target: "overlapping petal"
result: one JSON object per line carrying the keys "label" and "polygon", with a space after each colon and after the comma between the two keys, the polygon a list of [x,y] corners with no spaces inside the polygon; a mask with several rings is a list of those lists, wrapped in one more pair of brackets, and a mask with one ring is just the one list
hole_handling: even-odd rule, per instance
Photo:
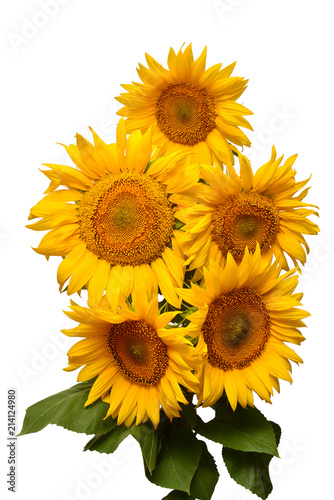
{"label": "overlapping petal", "polygon": [[142,82],[122,85],[127,92],[116,98],[123,106],[117,113],[126,118],[126,128],[129,133],[139,129],[145,131],[154,124],[153,141],[159,148],[159,155],[186,147],[199,156],[200,162],[225,164],[229,165],[233,164],[232,143],[239,146],[250,145],[250,141],[239,127],[253,129],[244,117],[253,113],[236,101],[246,88],[247,80],[237,77],[231,77],[235,63],[223,68],[221,63],[205,69],[207,52],[206,46],[199,58],[194,59],[191,44],[177,53],[171,48],[168,57],[168,69],[166,69],[152,57],[146,53],[147,68],[139,63],[138,74]]}
{"label": "overlapping petal", "polygon": [[200,268],[212,257],[225,258],[229,251],[240,262],[246,245],[252,253],[258,241],[263,254],[269,259],[273,256],[281,261],[284,269],[288,269],[289,265],[286,256],[290,257],[294,266],[305,263],[309,248],[303,235],[316,235],[320,228],[308,218],[313,215],[318,216],[317,207],[304,202],[308,189],[297,193],[307,185],[308,180],[297,182],[295,178],[296,172],[293,167],[297,155],[293,156],[282,163],[282,157],[276,159],[276,151],[273,147],[271,159],[254,173],[248,159],[239,153],[240,175],[236,173],[234,167],[230,166],[226,175],[220,168],[210,165],[201,165],[201,176],[205,183],[199,183],[193,192],[198,201],[197,205],[183,207],[175,216],[184,223],[183,234],[180,239],[180,244],[188,258],[187,262],[191,269]]}
{"label": "overlapping petal", "polygon": [[[185,337],[192,331],[192,327],[167,329],[166,325],[174,318],[178,311],[159,314],[157,296],[151,299],[142,291],[133,293],[133,304],[124,303],[115,313],[104,299],[98,306],[91,302],[89,307],[81,307],[73,302],[66,315],[80,324],[76,327],[62,332],[71,337],[79,336],[83,338],[68,350],[69,362],[66,372],[81,368],[78,377],[78,381],[85,381],[97,377],[90,391],[86,405],[90,405],[100,398],[110,403],[106,418],[110,415],[116,419],[119,426],[122,422],[129,427],[134,421],[137,425],[150,419],[156,428],[159,422],[159,410],[161,406],[168,418],[180,417],[180,403],[188,404],[183,391],[197,392],[198,381],[193,372],[200,361],[200,354]],[[119,325],[117,330],[114,325]]]}
{"label": "overlapping petal", "polygon": [[[138,129],[127,137],[123,118],[117,126],[117,143],[107,145],[93,132],[94,145],[77,134],[77,144],[65,147],[76,167],[48,164],[49,170],[44,172],[51,181],[46,196],[31,209],[29,219],[41,219],[26,227],[39,231],[48,231],[35,251],[45,256],[56,255],[63,257],[57,276],[61,291],[68,280],[67,293],[71,294],[79,291],[85,286],[88,290],[89,298],[97,304],[106,290],[108,299],[114,308],[121,295],[128,295],[136,288],[143,287],[152,294],[157,293],[158,285],[174,307],[180,307],[180,301],[174,289],[182,283],[185,268],[183,254],[178,250],[173,252],[173,245],[177,246],[175,238],[178,231],[174,226],[175,199],[183,195],[191,198],[191,191],[198,181],[200,173],[199,164],[184,164],[189,153],[180,150],[152,160],[152,127],[143,134]],[[117,197],[110,198],[111,189],[117,190]]]}
{"label": "overlapping petal", "polygon": [[197,348],[203,351],[203,363],[197,366],[195,373],[201,384],[198,394],[199,405],[203,402],[203,406],[211,406],[220,398],[225,391],[231,406],[235,409],[238,402],[244,407],[253,404],[252,390],[269,403],[274,389],[279,390],[279,378],[292,382],[290,360],[301,364],[301,359],[285,342],[299,345],[305,339],[299,330],[309,313],[299,308],[302,295],[293,293],[299,281],[294,270],[281,274],[282,266],[278,261],[268,264],[261,255],[259,245],[256,250],[253,255],[247,251],[241,263],[237,265],[231,255],[221,264],[212,259],[204,269],[204,279],[201,287],[193,283],[191,289],[177,289],[180,296],[188,303],[198,308],[198,311],[187,317],[199,335]]}

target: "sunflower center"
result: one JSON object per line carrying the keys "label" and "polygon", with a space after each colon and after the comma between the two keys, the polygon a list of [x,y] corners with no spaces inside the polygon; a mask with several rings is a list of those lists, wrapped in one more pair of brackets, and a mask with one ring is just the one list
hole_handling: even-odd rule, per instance
{"label": "sunflower center", "polygon": [[156,103],[155,113],[159,129],[173,142],[185,145],[193,145],[205,140],[210,132],[215,128],[215,121],[217,116],[214,99],[203,89],[189,83],[179,83],[169,85],[160,95]]}
{"label": "sunflower center", "polygon": [[134,266],[152,262],[161,256],[173,233],[174,217],[174,211],[171,203],[168,199],[164,186],[147,175],[135,173],[109,174],[100,180],[90,189],[85,194],[80,202],[78,215],[80,230],[80,236],[91,252],[112,265],[130,265]]}
{"label": "sunflower center", "polygon": [[121,230],[121,229],[125,230],[129,227],[134,224],[136,216],[136,204],[134,199],[132,204],[130,199],[122,200],[114,206],[112,216],[113,222],[116,227]]}
{"label": "sunflower center", "polygon": [[134,339],[131,343],[130,341],[128,345],[129,352],[129,356],[133,358],[133,360],[139,363],[141,362],[145,362],[145,361],[147,357],[147,350],[145,345],[139,341]]}
{"label": "sunflower center", "polygon": [[250,321],[246,316],[241,313],[235,313],[237,314],[230,316],[232,317],[226,319],[225,332],[225,340],[230,346],[234,346],[241,345],[248,335],[250,330]]}
{"label": "sunflower center", "polygon": [[216,242],[224,256],[230,251],[236,260],[242,259],[247,244],[249,252],[254,252],[258,241],[262,252],[268,249],[273,243],[276,237],[279,226],[279,212],[269,197],[254,192],[246,193],[243,192],[233,196],[226,202],[217,207],[213,217],[213,221],[212,240]]}
{"label": "sunflower center", "polygon": [[142,385],[154,385],[158,383],[164,375],[168,365],[168,360],[167,347],[159,337],[157,333],[149,324],[142,320],[137,321],[128,321],[118,324],[113,324],[110,329],[107,342],[110,351],[114,359],[124,376],[132,381]]}
{"label": "sunflower center", "polygon": [[243,218],[241,217],[238,222],[238,231],[241,237],[247,238],[249,237],[253,237],[257,231],[258,227],[259,227],[258,220],[254,217],[245,217]]}
{"label": "sunflower center", "polygon": [[193,110],[189,103],[185,102],[186,103],[181,103],[177,106],[176,107],[176,112],[178,116],[181,121],[186,122],[192,118],[193,114],[192,112]]}
{"label": "sunflower center", "polygon": [[208,360],[210,364],[226,371],[236,369],[241,369],[247,367],[262,354],[270,335],[270,318],[264,302],[254,289],[246,289],[234,290],[218,298],[209,306],[208,313],[202,328],[204,339],[207,345],[208,353]]}

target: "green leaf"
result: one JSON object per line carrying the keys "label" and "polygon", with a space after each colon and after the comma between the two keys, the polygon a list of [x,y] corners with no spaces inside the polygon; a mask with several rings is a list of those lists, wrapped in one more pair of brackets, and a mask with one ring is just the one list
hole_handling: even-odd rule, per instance
{"label": "green leaf", "polygon": [[174,490],[171,492],[165,497],[161,500],[196,500],[195,498],[191,496],[186,493],[181,491]]}
{"label": "green leaf", "polygon": [[172,436],[165,436],[162,442],[162,446],[159,454],[157,458],[156,466],[151,475],[146,471],[147,478],[156,485],[182,491],[190,494],[190,488],[191,482],[194,476],[199,463],[201,452],[201,446],[194,433],[188,428],[178,428]]}
{"label": "green leaf", "polygon": [[217,482],[219,478],[219,474],[214,459],[208,451],[206,444],[202,441],[199,441],[201,445],[201,454],[199,464],[191,483],[189,496],[186,492],[174,490],[162,500],[193,500],[197,499],[202,500],[210,500],[213,494]]}
{"label": "green leaf", "polygon": [[277,448],[280,441],[281,434],[281,430],[280,426],[276,423],[272,421],[269,421],[273,429],[275,437]]}
{"label": "green leaf", "polygon": [[116,426],[116,421],[109,417],[104,421],[109,405],[100,400],[86,408],[84,406],[93,382],[92,380],[86,382],[80,383],[66,390],[45,399],[31,406],[27,410],[20,435],[38,432],[44,428],[49,424],[54,424],[79,433],[94,434],[102,434],[108,432]]}
{"label": "green leaf", "polygon": [[150,421],[137,425],[133,424],[128,428],[124,425],[117,426],[109,432],[99,435],[94,436],[85,446],[84,450],[97,451],[103,453],[113,453],[119,445],[128,435],[132,435],[140,445],[144,461],[145,468],[147,468],[151,474],[155,467],[157,456],[161,448],[162,442],[162,436],[170,426],[169,421],[165,414],[161,411],[160,421],[156,430]]}
{"label": "green leaf", "polygon": [[161,434],[161,427],[163,426],[163,422],[160,421],[159,425],[156,430],[151,422],[147,422],[143,424],[137,426],[133,425],[131,428],[131,434],[138,442],[141,448],[142,453],[145,464],[151,475],[156,465],[157,456],[160,450],[162,445]]}
{"label": "green leaf", "polygon": [[101,453],[112,453],[116,450],[119,445],[130,433],[131,429],[126,427],[125,425],[121,425],[114,428],[114,429],[107,433],[100,435],[95,436],[84,446],[84,451],[97,451]]}
{"label": "green leaf", "polygon": [[202,500],[210,500],[212,496],[217,482],[219,478],[219,474],[216,466],[215,461],[211,454],[210,454],[204,441],[200,441],[202,449],[201,455],[198,467],[191,483],[190,493],[194,498]]}
{"label": "green leaf", "polygon": [[219,404],[216,403],[216,417],[207,423],[201,422],[196,428],[196,432],[207,438],[233,449],[243,451],[251,451],[270,454],[278,457],[278,452],[274,432],[271,425],[258,409],[252,407],[242,408],[239,404],[234,412],[230,405],[218,402]]}
{"label": "green leaf", "polygon": [[[269,474],[269,464],[272,458],[272,455],[263,453],[251,452],[243,452],[224,447],[223,450],[223,458],[230,476],[239,484],[240,484],[264,500],[268,497],[272,490],[272,485]],[[279,426],[273,422],[271,422],[275,435],[277,446],[278,446],[281,431]]]}
{"label": "green leaf", "polygon": [[190,402],[190,403],[186,405],[181,403],[180,405],[182,409],[182,413],[181,411],[180,414],[181,418],[184,417],[190,426],[193,431],[195,428],[201,421],[196,412],[195,406],[194,404]]}

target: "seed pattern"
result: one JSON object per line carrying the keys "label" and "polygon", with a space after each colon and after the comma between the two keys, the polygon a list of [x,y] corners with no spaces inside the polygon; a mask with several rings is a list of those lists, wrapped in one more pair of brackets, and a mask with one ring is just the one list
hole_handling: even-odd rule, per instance
{"label": "seed pattern", "polygon": [[218,206],[213,216],[213,222],[212,239],[218,246],[225,256],[229,251],[236,260],[241,260],[247,245],[250,252],[254,252],[258,241],[262,252],[268,249],[274,241],[279,228],[279,212],[272,202],[267,196],[252,192],[247,193],[243,192],[237,195],[231,196],[229,200]]}
{"label": "seed pattern", "polygon": [[167,347],[159,337],[156,331],[147,323],[142,319],[137,321],[128,321],[118,324],[113,324],[110,329],[107,341],[108,346],[115,361],[123,374],[132,381],[145,386],[157,384],[165,374],[169,360],[167,352]]}
{"label": "seed pattern", "polygon": [[165,187],[148,175],[135,173],[109,174],[100,180],[85,194],[80,202],[78,213],[81,237],[89,250],[112,265],[130,265],[134,266],[152,262],[160,257],[173,235],[174,215],[174,209],[166,194]]}
{"label": "seed pattern", "polygon": [[194,145],[205,140],[208,135],[216,127],[215,120],[217,116],[214,99],[208,94],[206,90],[193,85],[189,83],[176,83],[168,86],[160,95],[156,102],[155,113],[159,129],[172,141],[179,144],[188,145]]}
{"label": "seed pattern", "polygon": [[208,351],[208,360],[210,364],[225,371],[244,368],[248,366],[262,354],[269,339],[270,333],[270,318],[266,307],[260,296],[253,289],[243,288],[245,289],[234,290],[218,298],[210,305],[202,330]]}

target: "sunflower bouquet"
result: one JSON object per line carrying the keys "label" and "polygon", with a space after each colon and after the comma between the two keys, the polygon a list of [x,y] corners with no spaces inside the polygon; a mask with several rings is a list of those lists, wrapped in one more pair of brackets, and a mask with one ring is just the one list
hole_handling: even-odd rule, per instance
{"label": "sunflower bouquet", "polygon": [[[115,143],[107,144],[92,130],[92,142],[77,134],[75,144],[64,147],[75,166],[48,164],[43,172],[51,182],[43,197],[31,210],[29,219],[40,219],[26,227],[46,232],[35,251],[43,256],[62,256],[57,275],[60,291],[87,297],[85,306],[72,301],[66,315],[78,325],[62,332],[67,336],[82,338],[68,351],[68,372],[79,369],[78,384],[28,407],[21,434],[35,433],[50,424],[93,436],[84,448],[110,454],[130,434],[141,447],[146,477],[154,484],[171,489],[165,500],[210,499],[220,475],[203,437],[221,444],[223,459],[232,478],[265,500],[273,488],[268,474],[271,457],[278,456],[280,426],[267,420],[254,405],[254,393],[267,403],[280,387],[279,379],[291,382],[291,362],[303,362],[288,344],[300,345],[305,338],[299,331],[309,313],[300,309],[302,293],[295,293],[301,268],[309,250],[304,234],[318,234],[318,226],[308,218],[317,214],[316,207],[305,202],[308,180],[296,182],[295,155],[283,162],[273,146],[270,160],[254,172],[242,148],[251,144],[241,128],[252,128],[244,117],[253,113],[236,101],[246,88],[246,79],[231,76],[235,63],[224,68],[220,63],[206,69],[206,50],[194,61],[191,45],[176,53],[170,48],[167,69],[146,54],[147,66],[139,65],[140,83],[122,85],[126,92],[116,99],[122,104]],[[216,416],[207,422],[201,419],[199,407],[212,407]]]}

